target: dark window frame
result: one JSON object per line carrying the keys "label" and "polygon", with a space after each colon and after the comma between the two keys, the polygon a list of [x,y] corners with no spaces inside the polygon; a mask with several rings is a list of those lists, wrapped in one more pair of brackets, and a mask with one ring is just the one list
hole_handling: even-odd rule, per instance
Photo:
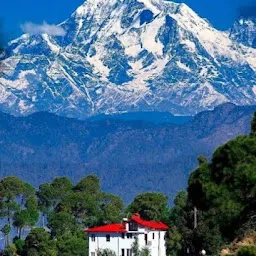
{"label": "dark window frame", "polygon": [[136,221],[133,221],[129,222],[129,231],[138,231],[139,226],[138,223],[134,222]]}
{"label": "dark window frame", "polygon": [[133,234],[131,233],[127,233],[126,235],[127,239],[132,239],[133,238]]}
{"label": "dark window frame", "polygon": [[148,234],[144,234],[145,245],[148,245]]}
{"label": "dark window frame", "polygon": [[132,256],[132,249],[127,249],[127,256]]}

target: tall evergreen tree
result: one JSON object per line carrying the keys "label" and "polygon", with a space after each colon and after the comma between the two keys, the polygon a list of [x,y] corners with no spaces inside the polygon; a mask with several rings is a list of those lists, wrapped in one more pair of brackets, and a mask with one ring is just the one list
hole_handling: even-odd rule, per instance
{"label": "tall evergreen tree", "polygon": [[134,201],[129,205],[127,209],[128,213],[138,213],[142,216],[141,217],[147,220],[166,221],[168,216],[169,207],[168,206],[168,197],[161,193],[155,193],[149,192],[151,193],[144,193],[139,195],[135,197]]}
{"label": "tall evergreen tree", "polygon": [[251,134],[252,136],[256,136],[256,113],[255,111],[251,124]]}

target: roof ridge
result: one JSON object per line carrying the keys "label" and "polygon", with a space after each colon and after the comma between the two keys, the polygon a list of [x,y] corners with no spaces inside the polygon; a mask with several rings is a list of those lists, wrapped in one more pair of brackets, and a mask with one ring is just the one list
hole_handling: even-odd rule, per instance
{"label": "roof ridge", "polygon": [[[112,223],[99,226],[91,228],[85,229],[86,232],[100,232],[119,233],[125,233],[129,231],[127,229],[126,231],[126,226],[123,221],[120,223]],[[136,213],[135,215],[134,213],[129,221],[134,221],[140,225],[142,226],[156,230],[162,230],[164,231],[168,229],[168,227],[165,223],[157,221],[151,220],[153,221],[144,220],[141,218],[139,213]]]}

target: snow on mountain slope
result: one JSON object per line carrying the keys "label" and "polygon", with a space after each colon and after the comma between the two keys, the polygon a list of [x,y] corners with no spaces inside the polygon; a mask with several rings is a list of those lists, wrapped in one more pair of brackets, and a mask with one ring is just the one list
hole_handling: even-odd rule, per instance
{"label": "snow on mountain slope", "polygon": [[135,111],[169,111],[175,114],[194,114],[200,111],[211,108],[225,102],[232,102],[239,105],[248,105],[256,103],[256,50],[238,43],[230,37],[229,33],[219,31],[213,28],[207,20],[201,18],[186,5],[160,0],[88,0],[74,12],[71,17],[59,25],[66,31],[66,35],[62,37],[55,37],[47,35],[25,35],[11,42],[7,51],[9,56],[4,60],[5,68],[0,78],[0,110],[17,115],[23,115],[38,111],[48,111],[63,115],[82,118],[102,113],[109,113]]}
{"label": "snow on mountain slope", "polygon": [[245,18],[241,17],[238,21],[236,21],[230,32],[230,37],[238,42],[250,47],[256,48],[256,17],[251,17]]}

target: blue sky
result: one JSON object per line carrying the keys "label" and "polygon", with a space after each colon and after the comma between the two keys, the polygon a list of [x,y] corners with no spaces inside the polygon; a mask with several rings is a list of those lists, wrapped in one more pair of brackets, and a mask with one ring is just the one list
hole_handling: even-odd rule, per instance
{"label": "blue sky", "polygon": [[[26,22],[41,23],[45,21],[50,24],[57,24],[70,16],[70,14],[85,0],[37,0],[39,1],[31,0],[2,0],[1,3],[0,16],[4,29],[6,32],[6,38],[13,38],[17,36],[21,33],[20,25]],[[242,6],[253,2],[256,3],[256,0],[180,0],[182,1],[176,0],[176,2],[185,2],[201,16],[206,18],[216,27],[223,30],[228,29],[231,25],[237,14],[237,10]]]}

